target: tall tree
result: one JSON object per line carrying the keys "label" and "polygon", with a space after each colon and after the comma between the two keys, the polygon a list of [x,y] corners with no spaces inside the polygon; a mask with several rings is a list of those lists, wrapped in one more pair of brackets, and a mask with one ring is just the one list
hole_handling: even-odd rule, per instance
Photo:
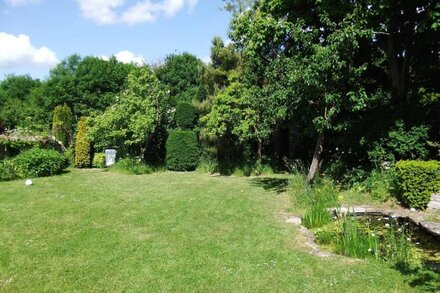
{"label": "tall tree", "polygon": [[241,48],[246,57],[251,61],[252,72],[261,74],[253,79],[262,88],[273,88],[272,99],[281,102],[274,104],[283,105],[290,110],[284,114],[303,122],[306,128],[317,137],[307,179],[309,183],[314,180],[321,161],[326,131],[334,129],[342,129],[348,125],[341,119],[341,113],[358,111],[364,108],[367,97],[361,77],[365,69],[364,64],[359,64],[356,59],[360,41],[369,36],[369,31],[365,28],[364,13],[361,5],[350,3],[340,3],[340,8],[335,4],[329,8],[327,2],[315,1],[297,1],[264,0],[255,2],[252,9],[235,15],[232,24],[231,37]]}
{"label": "tall tree", "polygon": [[201,85],[201,75],[203,66],[203,62],[194,55],[187,53],[180,54],[173,54],[166,57],[164,64],[156,69],[156,73],[158,78],[166,87],[169,92],[173,104],[176,105],[178,101],[185,101],[190,102],[194,100],[198,101],[204,99],[204,94]]}
{"label": "tall tree", "polygon": [[166,93],[162,90],[159,81],[149,67],[142,67],[131,72],[128,78],[127,84],[127,88],[121,95],[116,103],[109,108],[102,114],[90,120],[91,126],[89,133],[90,138],[98,149],[103,149],[107,147],[114,146],[126,151],[134,150],[133,154],[137,155],[143,160],[148,148],[155,147],[150,144],[150,140],[153,139],[156,131],[160,130],[161,123],[164,123],[164,116],[167,110],[168,100]]}

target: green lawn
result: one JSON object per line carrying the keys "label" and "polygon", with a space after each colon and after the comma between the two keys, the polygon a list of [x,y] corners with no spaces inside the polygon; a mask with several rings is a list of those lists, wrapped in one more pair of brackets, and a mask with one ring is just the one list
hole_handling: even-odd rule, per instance
{"label": "green lawn", "polygon": [[288,196],[282,190],[286,183],[286,177],[262,178],[227,177],[204,175],[196,173],[158,173],[142,176],[128,176],[93,170],[89,171],[75,171],[56,177],[35,179],[35,186],[26,187],[22,181],[0,183],[0,291],[179,291],[206,291],[347,292],[405,292],[418,289],[411,287],[405,276],[381,263],[354,260],[341,257],[321,258],[311,255],[300,248],[295,227],[285,223],[280,214],[289,208]]}

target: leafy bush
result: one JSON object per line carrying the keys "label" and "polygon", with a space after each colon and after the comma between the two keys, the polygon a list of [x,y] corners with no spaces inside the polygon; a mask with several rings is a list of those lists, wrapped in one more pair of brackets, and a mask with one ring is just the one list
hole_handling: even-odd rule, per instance
{"label": "leafy bush", "polygon": [[14,161],[15,160],[3,160],[5,161],[0,161],[0,181],[7,181],[14,180],[20,178],[19,170],[17,166]]}
{"label": "leafy bush", "polygon": [[48,150],[36,148],[23,152],[14,158],[14,163],[18,169],[19,177],[36,177],[49,176],[61,173],[68,165],[68,161],[65,156],[54,150]]}
{"label": "leafy bush", "polygon": [[393,168],[386,171],[377,170],[373,170],[364,182],[362,182],[360,186],[374,198],[383,202],[389,199],[393,193],[395,188],[395,169]]}
{"label": "leafy bush", "polygon": [[191,104],[187,102],[179,102],[176,107],[175,116],[176,125],[181,129],[192,129],[195,127],[197,116],[197,112],[195,107]]}
{"label": "leafy bush", "polygon": [[175,130],[170,132],[166,144],[166,165],[169,170],[178,171],[190,171],[195,170],[198,165],[200,156],[200,150],[198,142],[197,135],[195,131],[185,130]]}
{"label": "leafy bush", "polygon": [[425,209],[430,200],[432,193],[440,191],[440,163],[437,161],[400,161],[396,164],[397,178],[398,194],[401,201],[409,207]]}
{"label": "leafy bush", "polygon": [[94,168],[104,168],[106,167],[105,162],[106,162],[105,155],[106,154],[100,153],[95,153],[94,155],[92,164]]}
{"label": "leafy bush", "polygon": [[52,132],[58,141],[61,141],[66,148],[71,142],[72,138],[72,131],[73,115],[71,109],[66,104],[57,106],[54,110],[53,117]]}
{"label": "leafy bush", "polygon": [[76,137],[75,150],[75,167],[80,168],[90,168],[91,164],[91,147],[89,139],[87,137],[87,118],[83,117],[78,121],[78,132]]}
{"label": "leafy bush", "polygon": [[112,172],[126,174],[132,175],[130,174],[136,175],[149,174],[153,172],[153,170],[148,166],[136,159],[132,158],[125,158],[120,160],[111,166],[109,170]]}
{"label": "leafy bush", "polygon": [[405,124],[401,121],[397,121],[393,129],[391,129],[386,137],[375,143],[373,149],[368,152],[369,160],[378,168],[383,162],[408,159],[426,159],[429,153],[427,140],[429,136],[428,132],[429,128],[425,125],[415,126],[408,130],[405,129]]}

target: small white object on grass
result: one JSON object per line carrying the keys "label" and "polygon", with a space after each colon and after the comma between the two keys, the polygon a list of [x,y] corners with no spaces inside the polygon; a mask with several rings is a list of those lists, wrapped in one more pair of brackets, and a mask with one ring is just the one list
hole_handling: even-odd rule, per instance
{"label": "small white object on grass", "polygon": [[33,181],[31,179],[27,179],[25,182],[26,187],[27,186],[29,186],[33,185]]}

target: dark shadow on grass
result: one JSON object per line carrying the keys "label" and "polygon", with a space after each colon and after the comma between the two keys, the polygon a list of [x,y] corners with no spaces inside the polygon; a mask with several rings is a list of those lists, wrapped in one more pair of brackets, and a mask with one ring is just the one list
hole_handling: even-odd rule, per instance
{"label": "dark shadow on grass", "polygon": [[396,264],[395,268],[403,275],[408,276],[410,280],[408,283],[411,287],[421,289],[424,291],[439,292],[440,288],[440,269],[438,264],[433,265],[426,264],[421,268],[412,269],[407,267],[405,264]]}
{"label": "dark shadow on grass", "polygon": [[281,193],[287,191],[288,183],[289,185],[289,180],[285,178],[261,177],[263,178],[254,178],[250,180],[252,185],[264,188],[265,190],[274,191],[278,193]]}

